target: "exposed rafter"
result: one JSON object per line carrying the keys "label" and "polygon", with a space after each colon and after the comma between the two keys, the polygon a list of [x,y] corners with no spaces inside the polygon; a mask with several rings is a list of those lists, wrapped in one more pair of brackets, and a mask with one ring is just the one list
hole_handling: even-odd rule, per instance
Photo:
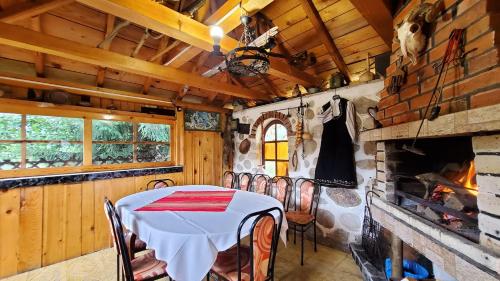
{"label": "exposed rafter", "polygon": [[[140,25],[151,29],[177,39],[195,47],[208,51],[212,51],[213,45],[213,41],[209,34],[209,26],[199,22],[153,1],[147,0],[78,0],[79,2],[107,13],[110,13]],[[279,77],[286,80],[306,86],[319,85],[322,81],[318,78],[297,69],[293,69],[290,65],[283,61],[278,59],[271,59],[269,74]],[[221,41],[221,49],[226,52],[233,49],[238,45],[238,41],[226,35]]]}
{"label": "exposed rafter", "polygon": [[179,84],[184,84],[210,91],[219,92],[247,99],[258,99],[269,100],[268,96],[263,93],[249,90],[219,82],[180,70],[129,57],[116,53],[93,47],[85,46],[79,43],[67,40],[61,38],[32,31],[18,26],[0,23],[0,44],[8,45],[14,47],[40,52],[81,62],[108,67],[122,71],[166,81]]}
{"label": "exposed rafter", "polygon": [[363,16],[367,21],[375,30],[383,40],[390,49],[392,45],[393,29],[393,18],[390,9],[386,4],[384,0],[349,0],[353,5]]}
{"label": "exposed rafter", "polygon": [[[106,29],[105,36],[104,40],[108,39],[108,35],[109,36],[113,33],[116,17],[113,15],[108,14],[106,20]],[[104,83],[106,68],[104,67],[99,67],[98,70],[96,77],[96,82],[97,86],[102,86]],[[111,44],[111,40],[109,40],[104,43],[99,46],[105,50],[109,50]]]}
{"label": "exposed rafter", "polygon": [[[43,78],[4,72],[0,72],[0,83],[17,87],[30,88],[45,90],[63,90],[73,94],[91,96],[129,102],[168,107],[173,107],[174,103],[161,97],[150,96],[146,96],[136,93],[120,90],[92,86],[84,84],[70,82],[53,79]],[[187,108],[223,112],[228,111],[217,107],[205,105],[182,102],[180,103],[176,103],[175,106],[179,106]]]}
{"label": "exposed rafter", "polygon": [[0,21],[7,23],[13,23],[20,20],[40,15],[49,11],[68,4],[73,2],[76,0],[41,0],[39,1],[28,1],[14,5],[13,7],[7,10],[0,12]]}
{"label": "exposed rafter", "polygon": [[333,60],[339,70],[346,78],[350,80],[352,78],[349,70],[341,54],[320,15],[317,9],[314,4],[313,0],[299,0],[299,2],[304,9],[305,13],[310,20],[318,34],[322,42],[325,46]]}
{"label": "exposed rafter", "polygon": [[[150,77],[146,77],[143,87],[142,93],[147,94],[152,84],[153,80],[154,79]],[[168,45],[169,39],[169,38],[165,36],[161,38],[158,49],[157,54],[162,50]],[[157,64],[161,64],[163,56],[162,58],[161,54],[160,56],[156,56],[156,57],[152,62]]]}
{"label": "exposed rafter", "polygon": [[[42,77],[46,76],[45,75],[45,56],[44,54],[39,52],[35,52],[35,68],[37,76]],[[38,32],[42,32],[41,24],[40,20],[40,16],[36,16],[31,18],[31,21],[32,29]]]}

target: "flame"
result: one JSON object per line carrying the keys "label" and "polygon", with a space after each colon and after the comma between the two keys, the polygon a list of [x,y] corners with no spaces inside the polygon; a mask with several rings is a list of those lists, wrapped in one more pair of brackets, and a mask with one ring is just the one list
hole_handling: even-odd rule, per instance
{"label": "flame", "polygon": [[459,174],[455,180],[455,181],[466,188],[468,192],[475,196],[477,196],[478,192],[478,187],[476,179],[475,162],[472,160],[469,165],[464,171],[464,172]]}

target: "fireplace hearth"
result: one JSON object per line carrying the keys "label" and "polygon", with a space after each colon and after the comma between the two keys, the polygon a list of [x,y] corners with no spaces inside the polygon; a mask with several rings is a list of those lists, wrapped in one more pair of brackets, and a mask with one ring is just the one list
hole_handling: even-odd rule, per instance
{"label": "fireplace hearth", "polygon": [[394,180],[395,188],[395,203],[400,206],[432,222],[440,225],[478,244],[480,237],[480,232],[477,219],[479,212],[477,204],[478,185],[476,179],[476,173],[474,165],[474,155],[471,137],[451,137],[453,138],[423,139],[419,140],[418,145],[425,152],[425,156],[414,154],[401,148],[405,145],[409,145],[409,141],[394,141],[386,143],[386,163]]}

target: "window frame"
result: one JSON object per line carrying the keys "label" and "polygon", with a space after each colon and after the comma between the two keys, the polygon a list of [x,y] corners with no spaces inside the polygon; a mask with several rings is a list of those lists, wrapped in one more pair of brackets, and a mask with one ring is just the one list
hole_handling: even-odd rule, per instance
{"label": "window frame", "polygon": [[[72,173],[91,172],[112,170],[163,167],[176,165],[178,157],[177,144],[177,128],[176,117],[165,116],[123,111],[101,109],[99,108],[83,108],[78,106],[62,105],[56,105],[48,103],[17,100],[6,100],[2,99],[0,106],[0,113],[13,113],[22,115],[21,130],[21,140],[14,140],[9,142],[14,143],[21,143],[21,160],[25,167],[26,157],[26,115],[36,115],[62,117],[83,118],[84,122],[83,129],[83,158],[82,165],[78,166],[50,167],[50,168],[19,168],[11,170],[0,170],[0,179],[13,177],[34,176]],[[114,164],[108,164],[96,165],[92,164],[92,120],[107,120],[132,122],[132,124],[143,123],[148,123],[170,125],[170,160],[159,162],[138,162]]]}
{"label": "window frame", "polygon": [[[273,161],[275,166],[276,175],[274,176],[279,176],[277,175],[278,167],[278,162],[286,162],[287,164],[287,173],[283,176],[288,176],[289,174],[288,164],[289,162],[289,152],[288,155],[288,159],[286,160],[282,160],[278,159],[278,143],[289,143],[288,134],[286,140],[277,140],[277,127],[275,127],[275,140],[273,141],[267,141],[265,140],[265,136],[267,132],[273,125],[277,124],[282,125],[286,130],[286,127],[282,121],[278,119],[275,119],[270,122],[266,125],[264,129],[261,137],[262,141],[262,162],[265,166],[266,161]],[[274,145],[275,155],[275,159],[266,159],[265,154],[266,147],[265,143],[273,143]]]}

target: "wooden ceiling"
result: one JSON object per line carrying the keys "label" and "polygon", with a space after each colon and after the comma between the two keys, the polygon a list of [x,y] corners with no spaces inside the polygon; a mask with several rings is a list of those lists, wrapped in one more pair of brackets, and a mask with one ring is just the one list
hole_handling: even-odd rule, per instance
{"label": "wooden ceiling", "polygon": [[[274,96],[288,96],[296,83],[307,87],[321,84],[333,73],[340,71],[347,74],[353,80],[366,69],[366,55],[373,57],[388,51],[392,33],[392,20],[390,11],[382,0],[345,0],[241,0],[242,7],[250,14],[268,19],[267,26],[258,25],[261,32],[276,25],[279,30],[277,39],[279,44],[273,51],[288,55],[295,55],[305,50],[316,55],[317,63],[302,70],[291,67],[285,59],[272,58],[269,73],[261,77],[235,79],[224,73],[220,73],[212,77],[202,77],[203,73],[221,63],[221,58],[210,56],[212,41],[208,33],[209,25],[218,23],[227,34],[220,43],[224,52],[234,48],[241,33],[239,0],[206,0],[204,6],[191,18],[180,13],[194,1],[188,0],[161,5],[151,0],[0,0],[0,58],[29,63],[35,66],[30,70],[8,66],[0,61],[0,70],[3,75],[7,71],[25,75],[33,75],[106,88],[110,90],[123,90],[133,94],[151,95],[179,102],[189,96],[196,96],[203,99],[206,104],[221,105],[235,98],[269,100]],[[120,30],[113,40],[100,44],[124,19],[132,22]],[[154,31],[145,39],[145,27]]]}

